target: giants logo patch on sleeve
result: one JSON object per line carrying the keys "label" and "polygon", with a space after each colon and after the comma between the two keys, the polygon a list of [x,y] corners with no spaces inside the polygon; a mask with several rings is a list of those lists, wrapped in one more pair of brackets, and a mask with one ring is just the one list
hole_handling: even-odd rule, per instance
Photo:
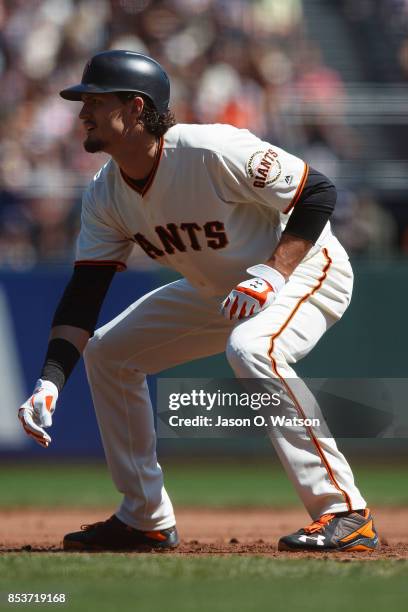
{"label": "giants logo patch on sleeve", "polygon": [[247,173],[250,178],[253,179],[253,187],[263,188],[277,182],[281,174],[281,165],[277,158],[278,158],[278,154],[271,148],[265,151],[257,151],[252,154],[247,163],[246,168]]}

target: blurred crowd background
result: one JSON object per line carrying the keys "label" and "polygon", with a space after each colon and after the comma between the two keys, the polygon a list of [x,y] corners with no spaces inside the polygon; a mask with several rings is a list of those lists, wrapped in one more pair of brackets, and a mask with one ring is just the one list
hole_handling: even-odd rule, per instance
{"label": "blurred crowd background", "polygon": [[299,156],[332,178],[338,187],[339,196],[334,221],[336,233],[353,256],[386,257],[408,252],[408,212],[406,204],[408,181],[408,0],[207,0],[0,0],[0,268],[29,269],[40,263],[65,264],[72,261],[83,188],[106,159],[103,154],[89,155],[82,149],[83,130],[77,118],[81,103],[68,103],[58,96],[59,89],[79,81],[86,60],[96,52],[110,48],[128,49],[148,53],[162,63],[172,78],[172,107],[179,122],[224,122],[247,128],[263,138]]}

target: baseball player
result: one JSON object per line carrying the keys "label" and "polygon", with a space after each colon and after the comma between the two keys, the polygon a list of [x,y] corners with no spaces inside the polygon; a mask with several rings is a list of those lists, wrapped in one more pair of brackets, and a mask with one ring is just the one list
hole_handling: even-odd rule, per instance
{"label": "baseball player", "polygon": [[[64,549],[136,549],[143,547],[175,548],[179,543],[174,514],[157,459],[153,414],[145,376],[196,359],[224,351],[237,377],[276,380],[286,390],[285,416],[307,417],[315,400],[298,379],[292,365],[308,353],[331,326],[342,316],[351,299],[353,276],[347,254],[331,232],[329,218],[335,205],[336,191],[331,182],[300,159],[242,129],[226,125],[177,125],[169,109],[170,81],[161,66],[149,57],[129,51],[114,50],[97,54],[86,64],[81,83],[61,91],[62,98],[83,102],[79,116],[85,131],[84,149],[90,153],[104,151],[111,156],[91,182],[83,196],[82,217],[74,270],[54,316],[45,363],[31,397],[18,410],[23,429],[45,448],[52,442],[48,432],[57,400],[82,351],[109,469],[124,500],[113,517],[64,536]],[[279,550],[373,550],[379,543],[370,512],[354,481],[351,468],[331,437],[319,437],[311,426],[285,428],[282,435],[270,437],[287,473],[311,517],[312,524],[280,539]],[[109,323],[94,332],[100,308],[115,272],[126,269],[126,262],[135,243],[155,262],[178,271],[183,278],[146,294]]]}

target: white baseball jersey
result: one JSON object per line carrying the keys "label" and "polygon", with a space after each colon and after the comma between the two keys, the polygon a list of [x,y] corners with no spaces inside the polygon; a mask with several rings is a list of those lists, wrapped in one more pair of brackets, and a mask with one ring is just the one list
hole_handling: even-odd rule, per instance
{"label": "white baseball jersey", "polygon": [[[192,125],[178,124],[168,131],[160,143],[160,152],[148,184],[141,190],[137,189],[112,159],[98,172],[83,197],[82,225],[77,248],[77,263],[100,262],[116,262],[118,269],[123,269],[135,243],[140,245],[147,255],[161,264],[177,271],[199,290],[209,295],[222,295],[246,276],[246,268],[254,264],[265,262],[273,253],[289,214],[299,198],[307,178],[308,168],[305,162],[281,149],[261,140],[248,131],[227,125]],[[328,223],[319,240],[320,245],[331,231]]]}
{"label": "white baseball jersey", "polygon": [[[84,196],[81,233],[78,242],[77,262],[114,263],[123,270],[135,242],[152,258],[186,277],[144,295],[113,320],[97,330],[84,351],[85,362],[108,464],[118,490],[125,495],[116,515],[125,523],[141,530],[165,529],[175,524],[174,510],[163,484],[162,470],[157,462],[154,420],[145,375],[224,351],[237,378],[279,379],[288,393],[281,397],[281,412],[286,417],[316,415],[316,400],[291,367],[314,347],[324,333],[342,316],[351,299],[353,276],[348,257],[327,224],[318,241],[277,294],[273,303],[256,315],[237,322],[225,319],[220,312],[221,299],[239,282],[245,279],[247,266],[266,261],[274,251],[286,220],[299,198],[307,178],[308,166],[301,160],[243,130],[225,125],[178,125],[170,129],[161,142],[161,150],[147,184],[139,191],[111,159],[96,176]],[[366,504],[354,482],[351,469],[332,438],[321,437],[311,428],[288,428],[279,436],[270,436],[281,461],[311,516],[364,508]]]}

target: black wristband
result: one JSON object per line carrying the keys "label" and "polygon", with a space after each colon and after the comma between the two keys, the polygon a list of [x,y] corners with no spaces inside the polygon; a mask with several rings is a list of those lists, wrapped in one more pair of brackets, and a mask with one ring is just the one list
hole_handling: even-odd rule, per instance
{"label": "black wristband", "polygon": [[41,379],[48,380],[54,383],[57,387],[59,392],[61,391],[80,357],[80,353],[76,347],[70,342],[61,338],[57,338],[50,341],[42,370],[40,376]]}

